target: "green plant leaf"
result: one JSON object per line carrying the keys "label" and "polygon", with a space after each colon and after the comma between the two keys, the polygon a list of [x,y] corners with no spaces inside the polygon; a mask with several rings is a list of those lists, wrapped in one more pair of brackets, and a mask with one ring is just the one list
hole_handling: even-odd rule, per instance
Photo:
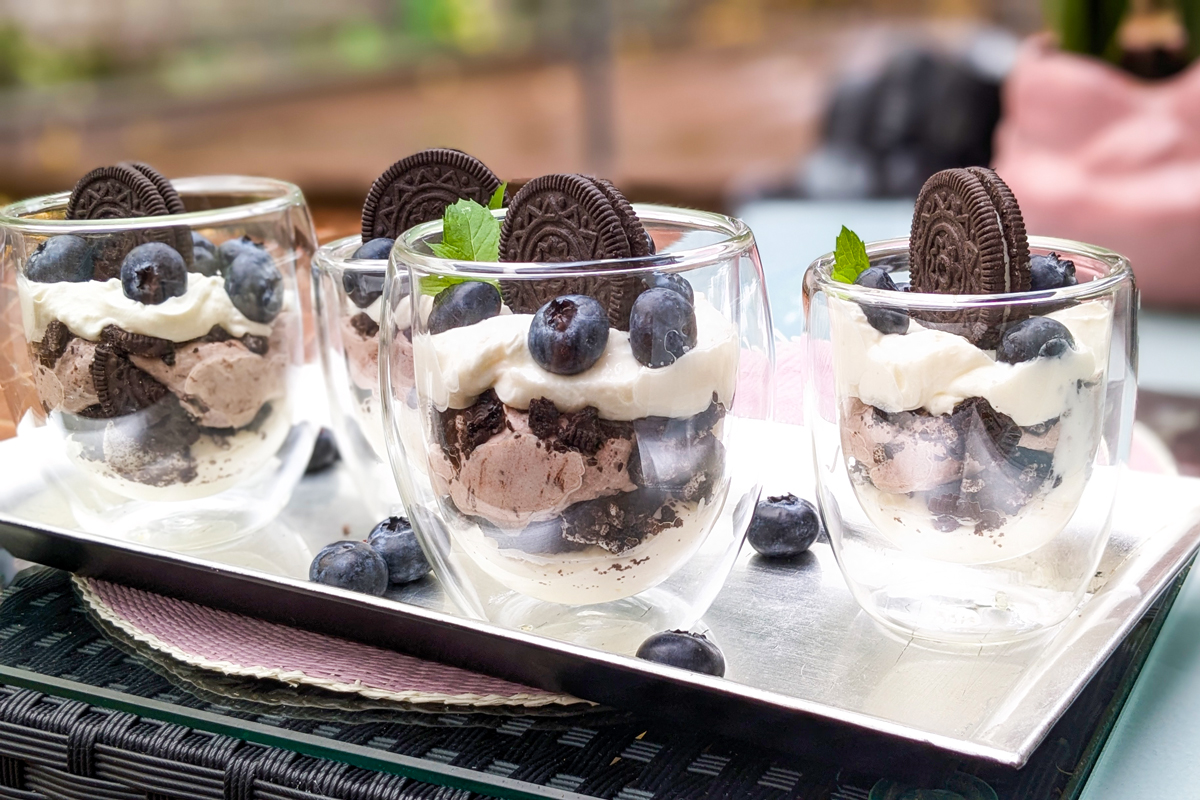
{"label": "green plant leaf", "polygon": [[499,261],[500,221],[494,217],[488,209],[473,200],[461,199],[446,209],[443,218],[443,232],[441,248],[429,247],[440,257],[474,261]]}
{"label": "green plant leaf", "polygon": [[835,260],[832,276],[834,280],[845,283],[853,283],[861,273],[870,266],[869,259],[862,239],[845,225],[837,236],[834,253]]}
{"label": "green plant leaf", "polygon": [[491,210],[497,210],[503,207],[503,201],[507,186],[507,182],[502,182],[498,188],[493,194],[489,200],[488,207]]}

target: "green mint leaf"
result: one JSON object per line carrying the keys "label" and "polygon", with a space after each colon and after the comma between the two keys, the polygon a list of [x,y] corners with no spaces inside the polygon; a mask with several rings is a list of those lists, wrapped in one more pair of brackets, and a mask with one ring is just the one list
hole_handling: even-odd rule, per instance
{"label": "green mint leaf", "polygon": [[837,237],[834,254],[835,260],[832,276],[834,280],[845,283],[854,283],[858,276],[870,266],[869,260],[865,246],[860,237],[844,225]]}
{"label": "green mint leaf", "polygon": [[497,210],[503,207],[503,201],[508,182],[502,182],[496,191],[489,200],[488,207],[491,210]]}
{"label": "green mint leaf", "polygon": [[[423,295],[435,296],[447,288],[470,280],[481,280],[481,279],[472,279],[448,276],[428,276],[420,279],[420,290]],[[482,279],[482,281],[494,285],[499,289],[499,281],[488,279]]]}
{"label": "green mint leaf", "polygon": [[432,251],[437,257],[450,260],[470,260],[467,255],[454,246],[446,243],[430,243],[429,246]]}
{"label": "green mint leaf", "polygon": [[443,231],[442,244],[446,252],[452,249],[458,252],[458,260],[483,261],[499,261],[499,251],[500,221],[495,218],[487,208],[472,200],[461,199],[446,209],[443,219]]}

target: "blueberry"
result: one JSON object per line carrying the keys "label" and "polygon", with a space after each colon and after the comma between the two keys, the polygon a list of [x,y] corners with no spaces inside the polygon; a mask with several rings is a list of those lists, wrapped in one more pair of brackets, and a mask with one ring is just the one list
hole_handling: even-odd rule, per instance
{"label": "blueberry", "polygon": [[264,250],[253,247],[244,250],[234,258],[226,273],[225,288],[235,307],[250,320],[267,324],[274,319],[282,308],[284,288],[282,276],[271,256]]}
{"label": "blueberry", "polygon": [[635,357],[641,364],[654,368],[668,366],[694,347],[697,341],[697,330],[695,312],[692,304],[676,291],[663,288],[653,288],[642,293],[634,303],[630,316],[630,344]]}
{"label": "blueberry", "polygon": [[351,259],[372,260],[384,260],[388,258],[395,240],[391,238],[383,237],[379,237],[366,242],[360,245],[351,256]]}
{"label": "blueberry", "polygon": [[157,305],[169,298],[185,295],[188,283],[188,272],[183,258],[174,248],[159,242],[148,242],[135,247],[124,258],[120,272],[123,291],[128,298],[149,305]]}
{"label": "blueberry", "polygon": [[216,246],[208,239],[197,232],[192,231],[193,260],[192,271],[208,276],[216,275],[220,270],[220,263],[218,259]]}
{"label": "blueberry", "polygon": [[1073,261],[1061,258],[1053,252],[1048,255],[1033,255],[1030,259],[1031,285],[1030,290],[1035,291],[1046,290],[1072,286],[1077,284],[1075,265]]}
{"label": "blueberry", "polygon": [[353,591],[380,596],[386,591],[388,584],[388,567],[383,557],[365,542],[339,541],[326,546],[316,555],[310,567],[309,577],[312,581]]}
{"label": "blueberry", "polygon": [[1064,325],[1052,319],[1044,317],[1030,317],[1009,327],[1002,336],[996,351],[996,361],[1013,364],[1031,360],[1041,357],[1057,357],[1063,355],[1067,350],[1075,348],[1075,342],[1071,333]]}
{"label": "blueberry", "polygon": [[693,288],[688,280],[681,275],[670,273],[654,272],[642,279],[647,289],[660,288],[670,289],[680,294],[690,303],[694,303],[694,295]]}
{"label": "blueberry", "polygon": [[265,252],[265,248],[260,244],[255,243],[248,235],[238,238],[226,240],[219,245],[216,253],[219,269],[225,275],[236,257],[244,252]]}
{"label": "blueberry", "polygon": [[85,282],[93,279],[95,248],[83,238],[72,235],[58,235],[50,238],[40,243],[26,262],[25,277],[32,281],[48,283],[55,282]]}
{"label": "blueberry", "polygon": [[386,561],[390,584],[404,584],[420,579],[430,572],[430,566],[407,519],[400,516],[392,516],[377,524],[368,536],[367,543]]}
{"label": "blueberry", "polygon": [[543,368],[555,374],[572,375],[585,371],[594,365],[604,352],[608,339],[609,327],[607,314],[598,301],[587,295],[563,295],[546,302],[534,315],[528,332],[527,341],[531,356]]}
{"label": "blueberry", "polygon": [[[910,319],[905,311],[862,303],[861,307],[869,323],[877,330],[884,334],[903,334],[907,332]],[[855,284],[874,289],[888,291],[900,291],[887,270],[880,267],[870,267],[858,275]]]}
{"label": "blueberry", "polygon": [[720,650],[703,635],[682,631],[668,631],[655,634],[645,640],[637,650],[636,656],[643,659],[700,673],[721,677],[725,674],[725,661]]}
{"label": "blueberry", "polygon": [[366,308],[381,296],[386,273],[382,270],[347,269],[343,272],[342,279],[343,288],[351,302],[359,308]]}
{"label": "blueberry", "polygon": [[328,428],[322,427],[319,432],[315,442],[305,474],[314,474],[325,471],[334,465],[340,456],[332,431]]}
{"label": "blueberry", "polygon": [[437,334],[455,328],[472,325],[500,314],[502,301],[499,291],[493,284],[481,281],[465,281],[446,288],[435,297],[432,310],[428,319],[428,326],[430,333]]}
{"label": "blueberry", "polygon": [[747,538],[752,547],[761,555],[771,558],[788,558],[807,551],[820,534],[822,522],[813,504],[790,494],[772,497],[759,501],[748,529]]}

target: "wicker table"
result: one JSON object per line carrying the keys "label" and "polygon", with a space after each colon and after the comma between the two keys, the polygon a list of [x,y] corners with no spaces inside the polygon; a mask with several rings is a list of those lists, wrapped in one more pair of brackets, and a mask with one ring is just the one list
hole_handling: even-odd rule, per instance
{"label": "wicker table", "polygon": [[[356,701],[321,691],[194,670],[100,630],[86,612],[65,573],[36,567],[21,574],[0,600],[0,798],[35,800],[42,798],[291,798],[573,798],[596,797],[634,800],[699,797],[864,800],[885,795],[886,781],[935,790],[952,781],[983,781],[1001,798],[1077,798],[1153,641],[1179,583],[1148,614],[1059,723],[1025,769],[1017,771],[947,759],[934,753],[903,771],[856,772],[742,745],[706,731],[681,732],[615,711],[557,712],[430,712],[402,706]],[[842,746],[857,746],[849,731]]]}

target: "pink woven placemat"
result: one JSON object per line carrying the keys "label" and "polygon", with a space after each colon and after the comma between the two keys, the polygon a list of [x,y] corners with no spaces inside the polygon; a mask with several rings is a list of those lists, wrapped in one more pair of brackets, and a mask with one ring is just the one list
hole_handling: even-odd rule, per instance
{"label": "pink woven placemat", "polygon": [[560,706],[587,703],[572,696],[548,692],[383,649],[244,616],[95,579],[75,577],[75,584],[84,600],[100,618],[137,641],[191,665],[231,675],[271,679],[294,685],[310,685],[333,691],[353,693],[370,699],[453,706],[510,706],[525,707]]}

